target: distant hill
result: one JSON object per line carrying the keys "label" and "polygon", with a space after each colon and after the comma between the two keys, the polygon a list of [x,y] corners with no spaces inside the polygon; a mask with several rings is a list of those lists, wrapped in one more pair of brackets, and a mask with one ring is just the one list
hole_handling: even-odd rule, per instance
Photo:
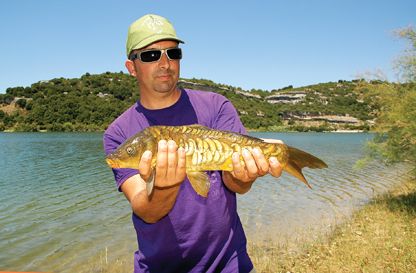
{"label": "distant hill", "polygon": [[[369,130],[374,122],[378,109],[372,98],[368,98],[363,90],[359,89],[360,80],[332,82],[294,88],[290,86],[276,90],[244,90],[240,88],[217,83],[204,79],[181,79],[179,83],[180,87],[215,92],[223,95],[231,101],[239,112],[242,121],[249,130],[298,131]],[[6,94],[0,94],[0,131],[102,131],[121,113],[139,99],[139,92],[134,78],[122,72],[118,73],[107,72],[102,74],[92,75],[87,73],[79,78],[68,79],[64,78],[57,78],[47,81],[41,81],[33,84],[29,87],[14,87],[6,89]]]}

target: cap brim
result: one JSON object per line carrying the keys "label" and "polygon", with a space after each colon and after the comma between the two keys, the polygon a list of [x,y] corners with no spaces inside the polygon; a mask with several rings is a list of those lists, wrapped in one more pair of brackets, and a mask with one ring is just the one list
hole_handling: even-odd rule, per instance
{"label": "cap brim", "polygon": [[164,34],[161,34],[157,35],[153,35],[141,41],[137,44],[131,47],[131,48],[127,54],[128,54],[127,58],[133,50],[136,50],[141,49],[148,46],[153,43],[160,41],[166,40],[170,40],[175,41],[179,43],[185,43],[177,37]]}

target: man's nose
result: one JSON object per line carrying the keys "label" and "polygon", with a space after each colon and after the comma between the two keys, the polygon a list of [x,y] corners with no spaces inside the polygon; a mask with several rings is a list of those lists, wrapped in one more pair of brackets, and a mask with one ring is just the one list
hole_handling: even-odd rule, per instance
{"label": "man's nose", "polygon": [[163,52],[161,57],[159,61],[159,65],[160,67],[164,67],[166,68],[170,67],[170,61],[168,57],[167,58],[167,53],[165,52]]}

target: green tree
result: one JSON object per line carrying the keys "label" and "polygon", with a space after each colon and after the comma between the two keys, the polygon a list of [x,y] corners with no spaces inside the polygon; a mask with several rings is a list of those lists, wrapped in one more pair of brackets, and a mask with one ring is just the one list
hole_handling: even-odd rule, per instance
{"label": "green tree", "polygon": [[412,26],[407,28],[401,29],[396,32],[398,36],[405,39],[409,42],[410,46],[406,49],[403,55],[399,57],[396,61],[396,67],[402,80],[406,82],[410,82],[415,83],[416,81],[416,31]]}
{"label": "green tree", "polygon": [[397,31],[398,36],[408,41],[411,47],[401,56],[397,60],[396,66],[401,76],[402,83],[393,85],[381,82],[376,85],[365,84],[365,88],[369,88],[371,96],[378,98],[380,109],[376,123],[376,128],[377,134],[373,141],[369,143],[369,158],[379,158],[389,163],[400,162],[408,162],[413,168],[413,174],[416,175],[416,91],[416,33],[414,28],[408,28]]}
{"label": "green tree", "polygon": [[27,104],[27,100],[25,99],[19,99],[16,101],[16,105],[17,105],[21,108],[25,108]]}

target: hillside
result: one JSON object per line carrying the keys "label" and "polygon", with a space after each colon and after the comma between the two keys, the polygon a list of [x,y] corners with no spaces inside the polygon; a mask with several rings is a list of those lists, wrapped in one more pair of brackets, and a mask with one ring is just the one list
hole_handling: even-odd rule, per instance
{"label": "hillside", "polygon": [[[118,73],[107,72],[102,74],[92,75],[87,73],[79,78],[70,79],[60,78],[35,83],[28,87],[18,87],[8,88],[5,94],[0,94],[0,131],[102,131],[113,120],[139,98],[139,93],[134,78],[122,72]],[[360,80],[323,83],[302,87],[294,88],[290,86],[277,90],[247,90],[202,79],[181,79],[179,84],[181,87],[215,92],[226,96],[236,107],[245,126],[252,130],[267,130],[324,131],[352,129],[357,130],[366,130],[370,129],[378,109],[376,104],[359,88]]]}

